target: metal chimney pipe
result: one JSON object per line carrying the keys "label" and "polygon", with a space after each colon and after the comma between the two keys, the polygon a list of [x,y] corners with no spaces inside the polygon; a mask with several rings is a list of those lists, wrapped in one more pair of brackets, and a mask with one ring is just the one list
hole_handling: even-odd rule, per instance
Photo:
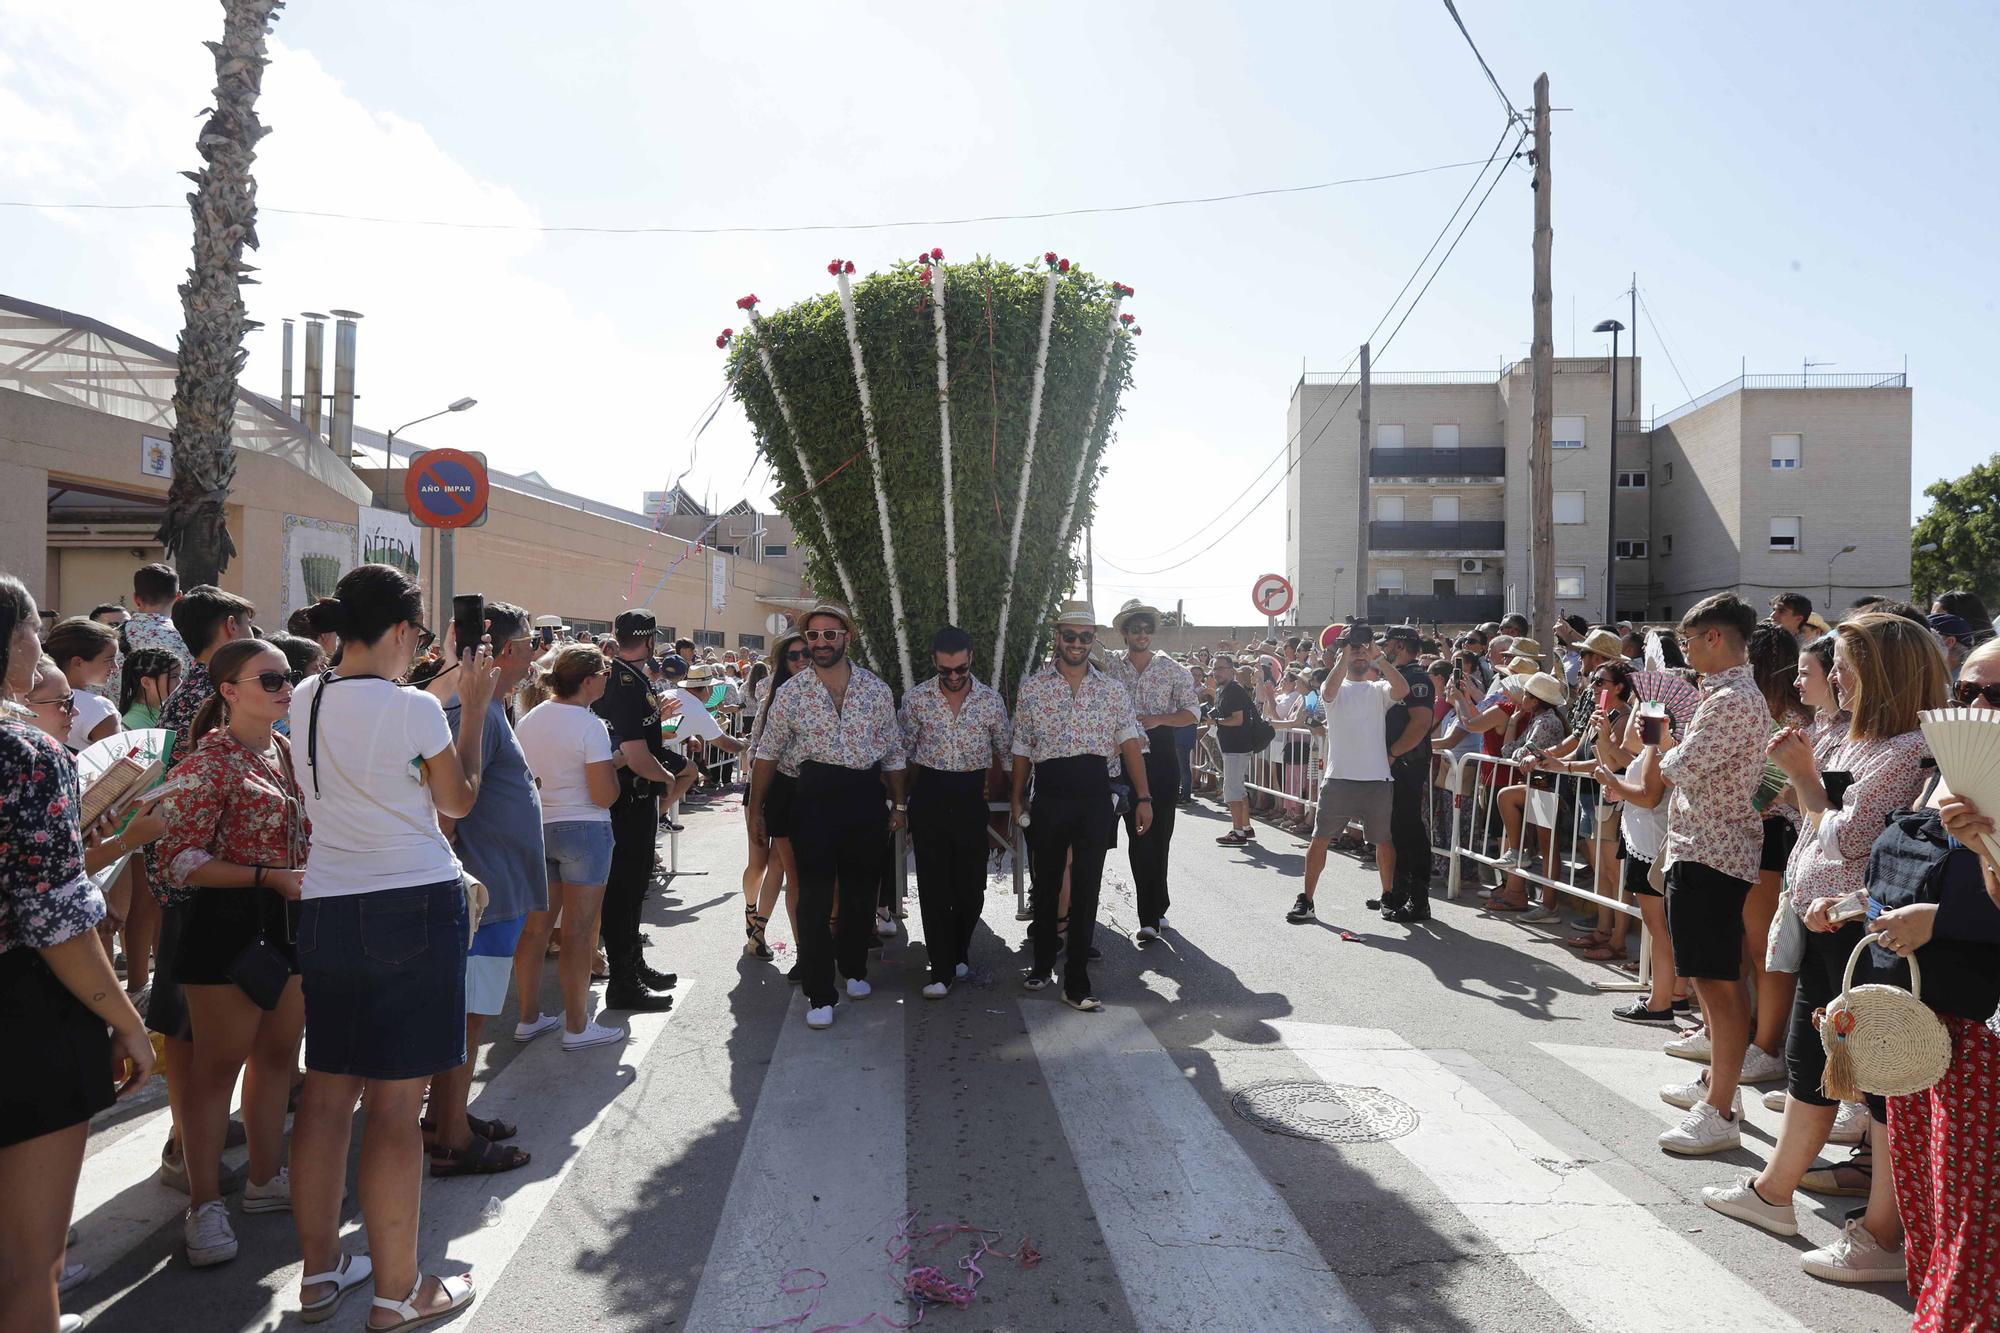
{"label": "metal chimney pipe", "polygon": [[324,321],[329,316],[319,312],[301,312],[306,321],[301,420],[310,434],[317,438],[321,433],[324,358]]}
{"label": "metal chimney pipe", "polygon": [[294,375],[294,319],[284,318],[282,324],[281,404],[285,414],[296,419],[296,411],[293,399]]}
{"label": "metal chimney pipe", "polygon": [[336,455],[344,459],[353,458],[354,388],[357,321],[362,317],[357,311],[335,310],[336,323],[335,332],[333,397],[331,413],[330,443]]}

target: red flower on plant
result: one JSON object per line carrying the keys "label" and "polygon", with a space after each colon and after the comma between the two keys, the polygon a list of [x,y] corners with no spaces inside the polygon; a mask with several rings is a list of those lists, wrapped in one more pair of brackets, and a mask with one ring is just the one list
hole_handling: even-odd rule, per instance
{"label": "red flower on plant", "polygon": [[759,298],[753,293],[738,300],[737,305],[740,309],[749,310],[753,309],[758,303]]}
{"label": "red flower on plant", "polygon": [[1129,327],[1134,321],[1135,316],[1128,312],[1119,314],[1119,321]]}
{"label": "red flower on plant", "polygon": [[852,260],[844,262],[844,272],[851,275],[857,270]]}
{"label": "red flower on plant", "polygon": [[716,346],[724,349],[733,337],[733,330],[726,328],[716,337]]}
{"label": "red flower on plant", "polygon": [[1045,252],[1044,258],[1046,262],[1052,265],[1056,263],[1058,258],[1057,253],[1052,250]]}
{"label": "red flower on plant", "polygon": [[1112,285],[1114,294],[1120,297],[1131,297],[1134,293],[1134,289],[1128,285],[1115,281]]}
{"label": "red flower on plant", "polygon": [[1138,327],[1134,326],[1131,331],[1135,335],[1140,335],[1143,333],[1143,329]]}
{"label": "red flower on plant", "polygon": [[830,275],[838,276],[841,271],[842,260],[834,259],[829,262],[827,269]]}
{"label": "red flower on plant", "polygon": [[1070,262],[1067,258],[1063,258],[1058,262],[1057,271],[1061,273],[1068,273],[1070,266]]}
{"label": "red flower on plant", "polygon": [[924,283],[928,284],[932,281],[933,273],[932,268],[927,265],[921,269],[919,274],[920,278]]}
{"label": "red flower on plant", "polygon": [[933,247],[928,256],[934,261],[942,261],[944,257],[942,249],[938,247]]}

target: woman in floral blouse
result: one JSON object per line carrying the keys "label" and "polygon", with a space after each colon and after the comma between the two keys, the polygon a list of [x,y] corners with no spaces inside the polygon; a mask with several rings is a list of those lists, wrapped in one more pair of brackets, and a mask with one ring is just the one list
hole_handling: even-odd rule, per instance
{"label": "woman in floral blouse", "polygon": [[154,1058],[145,1032],[93,930],[105,913],[102,897],[84,873],[78,774],[65,748],[24,718],[19,702],[28,692],[40,654],[38,609],[19,579],[0,572],[0,685],[5,685],[0,718],[0,1023],[7,1077],[0,1079],[0,1274],[0,1328],[55,1329],[59,1320],[56,1285],[90,1117],[149,1078]]}
{"label": "woman in floral blouse", "polygon": [[[194,1024],[190,1077],[175,1080],[176,1118],[183,1131],[191,1204],[183,1227],[189,1262],[199,1268],[233,1259],[237,1246],[219,1190],[232,1089],[240,1072],[244,1079],[244,1119],[250,1155],[244,1212],[286,1211],[290,1206],[290,1179],[283,1163],[285,1113],[304,1023],[303,999],[297,972],[294,922],[308,832],[287,743],[272,730],[291,704],[289,660],[278,649],[258,639],[238,639],[220,647],[209,664],[218,692],[204,703],[189,732],[193,752],[177,766],[161,808],[170,830],[157,846],[157,860],[172,888],[193,890],[180,947],[170,962],[172,980],[183,986]],[[262,940],[291,972],[268,1009],[251,995],[241,958]]]}

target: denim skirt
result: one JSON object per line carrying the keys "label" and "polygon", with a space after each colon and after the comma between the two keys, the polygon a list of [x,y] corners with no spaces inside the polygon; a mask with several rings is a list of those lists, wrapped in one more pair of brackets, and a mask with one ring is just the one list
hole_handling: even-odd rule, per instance
{"label": "denim skirt", "polygon": [[607,819],[594,821],[561,821],[543,824],[543,832],[547,872],[551,880],[582,886],[604,886],[607,882],[611,864],[614,840],[611,822]]}
{"label": "denim skirt", "polygon": [[426,1077],[459,1066],[465,1059],[468,916],[463,884],[457,877],[436,884],[309,900],[302,904],[296,946],[306,1012],[306,1065],[309,1070],[362,1078],[392,1080]]}

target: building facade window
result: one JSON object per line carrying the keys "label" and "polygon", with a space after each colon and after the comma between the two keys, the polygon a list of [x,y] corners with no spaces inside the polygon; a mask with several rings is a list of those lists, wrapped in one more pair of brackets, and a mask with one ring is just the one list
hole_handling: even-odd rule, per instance
{"label": "building facade window", "polygon": [[1586,418],[1582,416],[1555,416],[1553,420],[1552,447],[1558,449],[1579,449],[1586,446]]}
{"label": "building facade window", "polygon": [[1773,516],[1769,522],[1769,549],[1773,551],[1794,552],[1800,551],[1802,535],[1802,518],[1795,516]]}
{"label": "building facade window", "polygon": [[1770,437],[1770,465],[1773,470],[1797,470],[1802,464],[1802,435],[1794,434],[1775,434]]}
{"label": "building facade window", "polygon": [[789,544],[783,543],[766,544],[763,549],[763,554],[765,559],[781,558],[789,555]]}
{"label": "building facade window", "polygon": [[1623,490],[1634,490],[1647,489],[1648,483],[1648,474],[1644,471],[1620,471],[1617,476],[1617,488]]}
{"label": "building facade window", "polygon": [[1671,483],[1674,478],[1674,464],[1671,460],[1664,463],[1663,480],[1663,484]]}
{"label": "building facade window", "polygon": [[1384,522],[1402,522],[1404,518],[1404,497],[1397,495],[1384,495],[1376,497],[1376,520]]}
{"label": "building facade window", "polygon": [[1431,498],[1431,522],[1459,522],[1460,512],[1459,497],[1455,495],[1438,495]]}
{"label": "building facade window", "polygon": [[697,630],[692,633],[691,638],[698,647],[724,647],[726,643],[726,634],[719,630]]}
{"label": "building facade window", "polygon": [[757,650],[763,650],[766,646],[766,639],[764,635],[758,634],[738,633],[738,648],[745,648]]}
{"label": "building facade window", "polygon": [[1555,596],[1560,600],[1581,600],[1584,596],[1585,569],[1579,566],[1557,566],[1555,573]]}
{"label": "building facade window", "polygon": [[1460,441],[1458,424],[1435,424],[1432,429],[1432,448],[1437,449],[1458,449]]}
{"label": "building facade window", "polygon": [[1404,571],[1399,568],[1378,568],[1375,573],[1375,591],[1382,594],[1393,595],[1401,595],[1405,589]]}
{"label": "building facade window", "polygon": [[1383,423],[1376,426],[1375,447],[1397,449],[1403,448],[1405,443],[1404,426],[1399,423]]}
{"label": "building facade window", "polygon": [[1560,525],[1577,525],[1585,522],[1585,493],[1580,490],[1566,491],[1558,490],[1553,493],[1553,522]]}
{"label": "building facade window", "polygon": [[1618,540],[1615,545],[1616,559],[1642,559],[1648,556],[1648,542],[1643,540]]}
{"label": "building facade window", "polygon": [[1674,541],[1672,534],[1663,534],[1662,539],[1662,552],[1663,556],[1669,556],[1673,553]]}

